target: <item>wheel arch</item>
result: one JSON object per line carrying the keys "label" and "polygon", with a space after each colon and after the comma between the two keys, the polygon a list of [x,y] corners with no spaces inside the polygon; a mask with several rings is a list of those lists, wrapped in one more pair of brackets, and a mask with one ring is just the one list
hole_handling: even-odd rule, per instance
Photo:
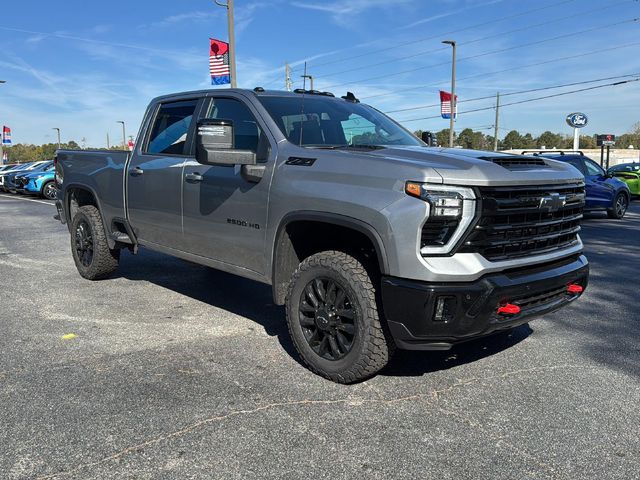
{"label": "wheel arch", "polygon": [[[356,233],[355,237],[316,241],[315,245],[326,245],[326,248],[334,248],[347,245],[359,245],[372,248],[380,274],[388,274],[389,270],[387,254],[382,238],[375,228],[367,223],[355,218],[339,214],[310,211],[297,211],[285,215],[279,223],[273,243],[271,275],[274,303],[282,306],[284,302],[290,278],[301,261],[320,250],[311,246],[307,249],[296,249],[296,242],[304,242],[304,235],[312,235],[322,232]],[[294,233],[291,228],[295,226],[305,227],[306,233]]]}
{"label": "wheel arch", "polygon": [[69,229],[71,229],[71,224],[75,213],[79,207],[87,205],[92,205],[96,207],[101,216],[109,248],[115,248],[115,241],[110,237],[109,224],[106,220],[99,198],[94,189],[87,185],[73,183],[65,186],[64,193],[64,201],[63,206],[65,210],[65,215],[68,220],[67,223]]}

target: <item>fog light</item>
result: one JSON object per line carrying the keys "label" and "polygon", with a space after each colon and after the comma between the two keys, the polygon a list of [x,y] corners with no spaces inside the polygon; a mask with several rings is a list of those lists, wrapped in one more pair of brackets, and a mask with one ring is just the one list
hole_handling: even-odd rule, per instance
{"label": "fog light", "polygon": [[434,322],[449,322],[454,320],[457,303],[457,300],[455,296],[437,296],[434,317]]}

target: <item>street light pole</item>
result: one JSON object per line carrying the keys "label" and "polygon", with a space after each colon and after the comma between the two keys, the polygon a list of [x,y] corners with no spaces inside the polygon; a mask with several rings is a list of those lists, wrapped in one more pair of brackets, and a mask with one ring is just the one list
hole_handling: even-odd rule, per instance
{"label": "street light pole", "polygon": [[226,3],[222,3],[218,0],[213,0],[217,5],[227,9],[228,25],[229,47],[229,57],[231,80],[231,88],[237,88],[236,71],[235,34],[234,31],[234,0],[226,0]]}
{"label": "street light pole", "polygon": [[122,124],[123,143],[123,148],[125,151],[127,150],[126,141],[125,122],[123,121],[118,121],[116,122]]}
{"label": "street light pole", "polygon": [[449,145],[452,149],[454,146],[454,122],[456,111],[456,96],[455,92],[456,70],[456,42],[452,40],[446,40],[441,43],[447,44],[452,46],[452,69],[451,92],[451,99],[450,104],[451,108],[450,119]]}
{"label": "street light pole", "polygon": [[311,75],[305,74],[300,77],[302,78],[311,80],[310,81],[310,90],[314,91],[314,77]]}
{"label": "street light pole", "polygon": [[57,132],[57,137],[58,149],[61,149],[60,128],[55,127],[51,129],[58,131]]}

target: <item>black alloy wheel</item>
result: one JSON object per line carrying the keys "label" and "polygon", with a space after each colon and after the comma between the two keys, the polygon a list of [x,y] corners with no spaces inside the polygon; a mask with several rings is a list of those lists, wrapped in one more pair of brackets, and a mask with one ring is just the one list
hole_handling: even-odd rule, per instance
{"label": "black alloy wheel", "polygon": [[90,225],[85,220],[81,220],[76,226],[75,235],[75,247],[78,258],[84,267],[90,267],[93,261],[94,251],[94,243],[93,236]]}
{"label": "black alloy wheel", "polygon": [[299,304],[299,320],[303,334],[308,344],[317,355],[328,360],[334,361],[344,358],[352,349],[357,332],[357,312],[345,289],[334,280],[326,277],[317,277],[308,283],[302,291]]}

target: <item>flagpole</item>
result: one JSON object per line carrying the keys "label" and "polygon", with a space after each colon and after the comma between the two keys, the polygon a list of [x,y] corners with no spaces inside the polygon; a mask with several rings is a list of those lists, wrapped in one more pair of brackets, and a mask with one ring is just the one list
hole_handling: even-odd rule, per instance
{"label": "flagpole", "polygon": [[456,42],[452,40],[446,40],[441,43],[447,44],[452,46],[452,69],[451,90],[450,108],[451,106],[450,120],[449,145],[450,149],[454,147],[454,124],[456,112],[456,95],[455,91],[456,69]]}
{"label": "flagpole", "polygon": [[214,0],[217,6],[225,7],[227,10],[229,45],[229,58],[231,79],[231,88],[237,88],[236,71],[235,37],[234,28],[234,0],[227,0],[226,3],[222,3],[218,0]]}

